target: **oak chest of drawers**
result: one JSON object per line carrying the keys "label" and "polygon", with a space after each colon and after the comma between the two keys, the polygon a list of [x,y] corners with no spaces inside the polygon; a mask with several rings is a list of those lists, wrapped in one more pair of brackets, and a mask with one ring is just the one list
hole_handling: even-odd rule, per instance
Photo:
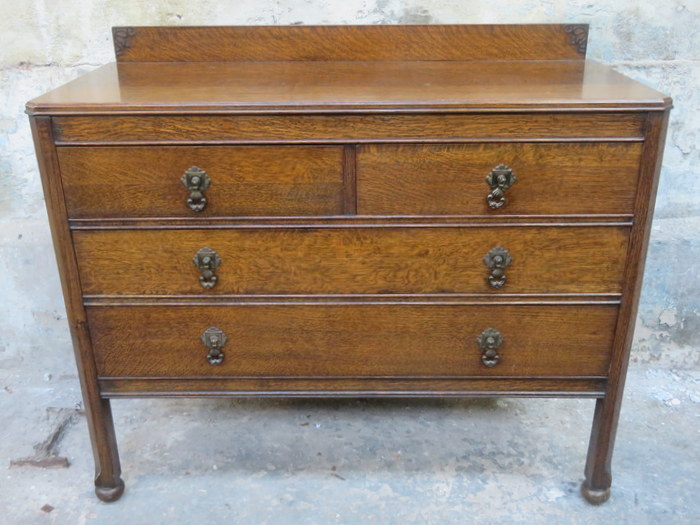
{"label": "oak chest of drawers", "polygon": [[114,28],[116,61],[28,104],[94,448],[97,496],[108,502],[123,492],[109,399],[136,396],[579,396],[597,399],[582,493],[595,504],[609,497],[611,457],[640,285],[670,99],[585,59],[588,26],[530,26],[454,26]]}

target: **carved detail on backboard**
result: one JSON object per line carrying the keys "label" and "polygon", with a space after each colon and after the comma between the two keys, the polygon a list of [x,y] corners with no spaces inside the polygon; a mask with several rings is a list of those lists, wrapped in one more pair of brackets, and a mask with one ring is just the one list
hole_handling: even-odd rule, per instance
{"label": "carved detail on backboard", "polygon": [[115,55],[118,57],[122,55],[131,45],[131,39],[136,33],[136,28],[132,27],[115,27],[113,30],[113,39],[115,51]]}
{"label": "carved detail on backboard", "polygon": [[584,55],[586,54],[588,33],[589,26],[586,24],[573,24],[564,26],[564,31],[569,34],[569,43],[576,48],[576,49],[580,54]]}

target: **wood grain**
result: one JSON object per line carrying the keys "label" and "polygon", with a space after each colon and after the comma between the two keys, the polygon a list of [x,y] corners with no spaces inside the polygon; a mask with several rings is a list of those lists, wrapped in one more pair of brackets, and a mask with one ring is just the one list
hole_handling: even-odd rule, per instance
{"label": "wood grain", "polygon": [[[606,376],[617,313],[617,306],[565,306],[551,307],[494,306],[415,306],[411,305],[289,306],[195,307],[110,307],[88,308],[99,375],[103,377],[198,377],[224,376],[259,377],[380,377],[384,376],[429,377],[501,376],[506,377],[555,376]],[[476,338],[489,327],[499,330],[505,340],[499,351],[502,360],[492,368],[483,366]],[[207,350],[198,338],[211,325],[227,334],[224,362],[217,367],[206,361]]]}
{"label": "wood grain", "polygon": [[[448,214],[461,215],[576,214],[632,214],[642,146],[637,143],[571,143],[557,144],[523,143],[511,144],[364,145],[359,148],[357,160],[358,213],[362,215],[429,215]],[[506,191],[507,204],[496,210],[489,208],[486,197],[491,191],[485,180],[487,174],[499,164],[506,164],[517,176],[517,182]]]}
{"label": "wood grain", "polygon": [[70,219],[69,224],[72,230],[100,230],[123,229],[135,230],[148,229],[195,229],[208,228],[217,229],[233,227],[245,228],[276,227],[281,229],[299,227],[303,228],[314,227],[329,229],[353,227],[373,227],[380,228],[396,226],[427,227],[443,226],[471,228],[487,225],[494,228],[508,227],[513,225],[528,226],[556,225],[561,226],[599,225],[632,226],[632,214],[592,215],[570,215],[564,216],[542,215],[511,215],[495,217],[491,215],[460,216],[456,215],[424,216],[340,216],[314,217],[212,217],[200,219],[179,217],[157,218],[110,218]]}
{"label": "wood grain", "polygon": [[623,286],[623,298],[613,346],[613,356],[610,369],[610,380],[605,397],[596,403],[585,470],[586,478],[582,486],[583,495],[595,503],[601,503],[609,497],[612,480],[611,464],[626,376],[632,344],[649,238],[656,194],[658,186],[669,116],[668,112],[648,114],[645,130],[646,139],[644,143],[639,187],[635,204],[636,221],[630,236],[630,259]]}
{"label": "wood grain", "polygon": [[35,114],[107,114],[134,113],[159,114],[263,113],[353,112],[384,111],[399,112],[536,111],[610,111],[652,109],[665,109],[671,101],[654,90],[621,75],[609,67],[588,61],[402,62],[332,62],[153,63],[124,63],[104,66],[28,103],[27,110]]}
{"label": "wood grain", "polygon": [[55,149],[51,123],[49,117],[37,117],[30,120],[54,247],[59,271],[78,374],[95,464],[95,489],[98,496],[105,501],[113,501],[119,498],[124,490],[117,444],[111,409],[110,401],[101,398],[85,310],[82,303],[79,271],[72,245],[71,235],[67,222],[67,213],[64,200],[57,154]]}
{"label": "wood grain", "polygon": [[343,196],[343,210],[346,215],[353,216],[357,214],[357,191],[356,168],[356,157],[357,145],[344,145],[343,168],[343,187],[344,191]]}
{"label": "wood grain", "polygon": [[294,115],[182,116],[147,116],[57,117],[53,119],[57,141],[62,144],[78,143],[83,144],[198,143],[205,142],[234,143],[364,142],[369,141],[384,142],[446,140],[454,141],[525,140],[596,139],[641,139],[643,119],[639,114],[608,113],[565,114],[561,113],[507,114],[381,115]]}
{"label": "wood grain", "polygon": [[[629,228],[614,226],[577,227],[425,228],[276,229],[97,231],[74,231],[73,236],[81,273],[83,294],[179,294],[360,293],[499,293],[618,293],[623,275]],[[501,290],[490,287],[487,281],[489,272],[482,259],[496,245],[508,249],[514,261],[506,270],[507,283]],[[199,285],[199,272],[192,262],[193,255],[204,246],[214,249],[223,260],[216,272],[219,280],[209,292]]]}
{"label": "wood grain", "polygon": [[460,378],[312,378],[242,378],[220,377],[194,378],[180,377],[176,378],[101,378],[99,382],[103,395],[110,398],[169,397],[311,397],[356,398],[360,397],[393,398],[464,397],[577,397],[602,398],[607,383],[605,379],[568,377],[528,378],[478,377]]}
{"label": "wood grain", "polygon": [[209,295],[205,293],[198,295],[85,295],[84,306],[207,306],[274,305],[316,305],[320,304],[331,305],[350,305],[359,303],[404,304],[431,305],[440,306],[448,304],[459,305],[477,305],[491,304],[531,306],[536,305],[576,305],[580,306],[597,305],[620,305],[620,294],[577,293],[573,294],[518,294],[502,293],[494,294],[489,292],[478,294],[302,294]]}
{"label": "wood grain", "polygon": [[[68,213],[71,218],[163,217],[269,216],[340,215],[344,210],[343,147],[302,146],[166,147],[60,147],[58,151]],[[189,193],[180,181],[184,171],[195,165],[206,171],[212,181],[205,194],[208,201],[205,209],[196,213],[185,204]]]}
{"label": "wood grain", "polygon": [[[134,33],[126,39],[127,45],[117,45],[125,40],[115,37],[117,61],[126,62],[202,62],[319,60],[324,61],[373,60],[389,61],[404,60],[452,61],[457,60],[556,60],[585,58],[585,46],[588,24],[578,25],[579,42],[567,26],[555,24],[527,25],[435,25],[309,26],[147,27],[129,28]],[[116,36],[127,28],[112,28]]]}

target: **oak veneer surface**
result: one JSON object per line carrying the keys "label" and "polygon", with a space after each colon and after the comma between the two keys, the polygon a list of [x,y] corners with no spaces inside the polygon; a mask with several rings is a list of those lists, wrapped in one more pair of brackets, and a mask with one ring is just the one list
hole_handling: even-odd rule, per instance
{"label": "oak veneer surface", "polygon": [[[95,332],[93,339],[99,375],[105,377],[143,377],[292,376],[310,377],[359,376],[373,377],[382,376],[436,377],[445,376],[527,377],[532,376],[606,376],[617,311],[614,305],[578,306],[514,306],[492,305],[470,306],[365,305],[268,306],[263,305],[192,307],[88,307],[89,321]],[[493,368],[484,367],[476,337],[496,322],[505,341],[499,350],[501,362]],[[213,367],[205,359],[207,351],[201,344],[198,336],[210,326],[215,326],[227,334],[228,340],[222,349],[226,357],[221,365]],[[148,348],[158,348],[156,360],[151,352],[143,352],[143,336],[149,333]]]}
{"label": "oak veneer surface", "polygon": [[99,378],[98,382],[104,395],[109,398],[165,397],[295,397],[319,398],[323,397],[376,398],[462,397],[469,396],[492,397],[500,396],[519,397],[576,397],[599,398],[605,395],[606,382],[604,378],[555,377],[537,378],[515,378],[472,376],[460,378],[418,377],[354,377],[350,378],[340,377],[329,378],[317,377],[287,377],[261,378],[220,376],[216,377],[138,378]]}
{"label": "oak veneer surface", "polygon": [[[339,215],[343,213],[343,147],[255,147],[251,146],[231,147],[201,147],[67,147],[57,148],[68,213],[70,218],[111,217],[185,217],[278,215]],[[189,193],[180,181],[184,171],[195,165],[205,171],[213,183],[204,193],[207,199],[206,207],[201,212],[194,212],[185,204]]]}
{"label": "oak veneer surface", "polygon": [[267,143],[282,144],[330,142],[348,144],[368,142],[443,142],[546,141],[610,141],[641,142],[644,135],[644,119],[641,113],[595,112],[561,113],[554,112],[516,113],[372,114],[321,115],[317,114],[289,115],[272,114],[258,115],[166,115],[60,116],[52,118],[56,140],[59,145],[77,144],[124,145],[157,144],[162,145],[202,143]]}
{"label": "oak veneer surface", "polygon": [[[228,294],[456,293],[497,292],[526,293],[590,293],[615,294],[620,293],[629,234],[628,226],[603,226],[466,228],[452,227],[304,228],[264,228],[197,230],[141,230],[75,231],[73,235],[84,295]],[[192,262],[195,253],[204,246],[215,250],[223,260],[215,273],[219,279],[213,289],[205,290],[199,283],[199,272]],[[506,269],[507,284],[495,290],[487,283],[490,272],[482,259],[495,246],[506,247],[514,260]]]}
{"label": "oak veneer surface", "polygon": [[407,62],[322,62],[159,63],[133,63],[109,64],[33,100],[28,107],[34,114],[129,112],[133,113],[219,111],[259,112],[276,110],[285,112],[384,109],[418,110],[427,108],[465,111],[477,109],[501,111],[512,109],[547,109],[558,111],[567,109],[663,108],[669,105],[668,99],[652,89],[628,79],[608,67],[589,61]]}
{"label": "oak veneer surface", "polygon": [[379,60],[383,61],[412,60],[441,61],[447,60],[554,59],[579,59],[585,56],[588,25],[537,24],[525,25],[448,25],[302,26],[234,26],[113,28],[116,56],[118,61],[152,62],[229,61],[277,61],[320,60],[324,61]]}
{"label": "oak veneer surface", "polygon": [[[641,150],[641,144],[527,144],[520,144],[461,145],[451,144],[362,146],[357,153],[358,214],[365,215],[450,214],[460,215],[501,214],[632,214]],[[60,147],[58,152],[68,213],[70,218],[251,216],[338,215],[343,214],[343,150],[339,147],[187,147]],[[488,192],[484,176],[498,163],[505,163],[516,172],[519,182],[508,191],[509,205],[504,209],[490,210],[484,197]],[[210,175],[215,183],[206,192],[208,199],[206,209],[195,213],[184,204],[188,193],[180,182],[181,174],[191,166],[199,166]],[[577,199],[581,193],[589,195],[589,200]]]}
{"label": "oak veneer surface", "polygon": [[[494,144],[364,145],[358,149],[356,171],[359,214],[376,215],[419,214],[489,215],[532,214],[632,214],[642,145],[634,143],[549,143]],[[508,205],[496,210],[490,208],[485,198],[490,190],[485,182],[486,175],[498,164],[506,164],[516,175],[517,181],[507,192]]]}

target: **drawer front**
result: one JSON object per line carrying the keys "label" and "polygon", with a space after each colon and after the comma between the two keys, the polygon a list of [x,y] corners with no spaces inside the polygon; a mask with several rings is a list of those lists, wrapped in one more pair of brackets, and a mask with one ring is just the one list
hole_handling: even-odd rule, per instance
{"label": "drawer front", "polygon": [[[357,186],[358,214],[370,215],[492,215],[551,214],[556,215],[579,214],[632,214],[640,161],[641,143],[517,143],[510,144],[363,145],[359,148],[357,158]],[[490,207],[487,197],[493,191],[486,179],[488,174],[499,165],[506,165],[516,177],[515,182],[504,191],[506,203],[497,208]],[[492,198],[492,202],[499,203],[500,199]]]}
{"label": "drawer front", "polygon": [[165,115],[59,116],[52,118],[54,136],[59,143],[101,143],[108,144],[163,141],[189,143],[193,141],[240,142],[250,141],[261,142],[343,141],[352,142],[401,140],[423,142],[427,140],[460,140],[464,141],[537,139],[626,138],[642,140],[645,114],[641,112],[556,112],[552,113],[541,112],[527,113],[507,113],[379,114],[305,115],[199,115],[171,116]]}
{"label": "drawer front", "polygon": [[[384,376],[431,377],[497,376],[502,377],[563,376],[607,376],[617,308],[609,305],[583,306],[507,306],[501,305],[457,306],[388,305],[375,303],[358,305],[284,305],[89,307],[87,311],[99,375],[103,377],[179,377],[238,376],[269,377],[380,377]],[[484,351],[476,340],[488,328],[496,329],[502,337],[495,366],[486,366],[482,358]],[[222,331],[227,340],[216,352],[223,352],[223,360],[217,365],[209,363],[210,351],[199,337],[212,326]]]}
{"label": "drawer front", "polygon": [[[80,230],[73,234],[84,294],[352,294],[375,293],[620,293],[629,229],[621,226],[533,226],[528,227],[426,227],[336,228],[257,228],[158,230]],[[508,251],[511,261],[505,269],[505,285],[495,289],[489,282],[492,272],[485,263],[484,257],[499,245]],[[192,263],[194,255],[205,247],[215,251],[221,263],[212,271],[216,278],[214,286],[206,289],[199,280],[206,275]]]}
{"label": "drawer front", "polygon": [[[58,147],[58,153],[69,218],[268,216],[341,215],[343,211],[343,151],[342,147],[276,146],[208,146],[142,147]],[[193,167],[201,168],[210,180],[209,187],[199,192],[206,200],[203,209],[196,211],[187,203],[192,196],[194,206],[201,202],[200,196],[192,194],[181,180],[186,171]]]}

